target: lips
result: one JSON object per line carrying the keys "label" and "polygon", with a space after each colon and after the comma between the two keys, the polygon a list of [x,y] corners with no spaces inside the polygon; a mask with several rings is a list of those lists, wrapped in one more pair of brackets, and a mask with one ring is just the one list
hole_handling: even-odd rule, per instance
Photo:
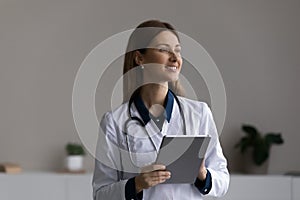
{"label": "lips", "polygon": [[175,66],[166,66],[166,69],[170,71],[176,72],[178,68]]}

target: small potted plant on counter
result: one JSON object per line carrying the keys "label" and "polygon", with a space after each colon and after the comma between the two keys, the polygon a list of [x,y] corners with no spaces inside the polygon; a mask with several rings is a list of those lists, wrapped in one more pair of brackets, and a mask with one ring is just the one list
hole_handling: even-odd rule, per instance
{"label": "small potted plant on counter", "polygon": [[242,137],[239,141],[235,146],[235,148],[239,148],[241,153],[247,156],[245,164],[244,162],[245,168],[245,172],[250,173],[258,173],[262,174],[267,172],[268,163],[267,161],[269,157],[270,153],[270,149],[273,144],[283,144],[284,142],[281,136],[281,133],[267,133],[263,135],[253,126],[251,125],[242,125],[242,130],[245,132],[246,136]]}
{"label": "small potted plant on counter", "polygon": [[66,163],[66,167],[68,171],[73,172],[82,171],[83,169],[83,158],[85,155],[86,154],[84,149],[82,145],[77,143],[68,143],[65,147],[65,149],[67,153]]}

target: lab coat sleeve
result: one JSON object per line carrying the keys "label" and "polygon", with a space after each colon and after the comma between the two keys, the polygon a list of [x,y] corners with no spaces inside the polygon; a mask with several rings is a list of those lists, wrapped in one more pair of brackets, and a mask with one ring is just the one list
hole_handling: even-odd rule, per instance
{"label": "lab coat sleeve", "polygon": [[204,131],[204,133],[211,136],[211,140],[206,153],[205,158],[205,164],[206,168],[210,171],[212,180],[212,187],[210,191],[207,195],[210,196],[220,197],[226,194],[229,186],[229,178],[230,180],[229,173],[227,167],[227,161],[223,154],[221,146],[219,141],[219,137],[211,111],[207,104],[204,104],[202,114],[202,119],[200,125],[201,126],[200,130]]}
{"label": "lab coat sleeve", "polygon": [[120,155],[118,147],[118,142],[116,129],[113,118],[111,113],[106,113],[103,117],[100,124],[96,154],[95,165],[93,180],[93,196],[94,200],[104,200],[108,199],[113,200],[125,200],[125,185],[128,180],[121,180],[120,175],[120,162]]}

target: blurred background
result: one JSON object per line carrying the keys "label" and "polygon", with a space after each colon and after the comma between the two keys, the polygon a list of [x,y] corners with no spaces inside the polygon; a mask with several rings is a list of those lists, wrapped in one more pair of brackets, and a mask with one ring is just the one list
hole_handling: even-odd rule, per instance
{"label": "blurred background", "polygon": [[[243,158],[234,146],[244,134],[241,130],[241,125],[245,123],[254,125],[262,132],[281,132],[285,142],[283,145],[273,146],[271,150],[268,173],[273,174],[283,174],[289,171],[300,170],[300,160],[295,157],[299,151],[300,78],[300,28],[299,24],[300,14],[300,0],[294,0],[223,0],[159,1],[155,0],[149,1],[125,0],[121,1],[69,0],[0,0],[0,162],[12,162],[20,164],[25,171],[56,171],[62,167],[65,144],[69,142],[80,142],[73,120],[72,111],[72,92],[75,76],[81,64],[90,51],[98,44],[114,34],[134,28],[141,22],[148,19],[159,19],[173,24],[177,30],[191,37],[203,46],[218,66],[224,82],[227,98],[227,112],[225,124],[220,137],[224,153],[228,160],[229,168],[232,173],[241,173]],[[201,100],[211,102],[204,80],[198,77],[200,82],[194,81]],[[88,171],[93,171],[93,156],[87,155],[84,168]],[[112,63],[119,77],[122,72],[122,57]],[[96,107],[100,108],[103,102],[99,101],[104,93],[96,92]],[[183,66],[189,66],[186,61]]]}

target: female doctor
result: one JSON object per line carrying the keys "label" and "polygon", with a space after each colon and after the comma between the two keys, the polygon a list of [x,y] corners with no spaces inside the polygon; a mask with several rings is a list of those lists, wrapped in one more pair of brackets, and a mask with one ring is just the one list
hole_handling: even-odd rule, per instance
{"label": "female doctor", "polygon": [[[179,38],[175,30],[170,24],[156,20],[152,20],[141,23],[133,32],[129,40],[125,56],[123,74],[124,103],[116,109],[105,114],[101,121],[97,148],[93,181],[93,195],[95,200],[127,200],[131,199],[158,200],[170,199],[187,200],[201,199],[205,195],[220,197],[226,193],[229,183],[229,174],[227,168],[227,162],[224,156],[218,139],[218,135],[212,114],[207,104],[182,97],[183,90],[178,80],[182,65],[181,48]],[[174,134],[187,134],[210,135],[211,139],[206,154],[205,162],[203,161],[193,184],[162,184],[172,176],[165,165],[154,164],[163,136]]]}

